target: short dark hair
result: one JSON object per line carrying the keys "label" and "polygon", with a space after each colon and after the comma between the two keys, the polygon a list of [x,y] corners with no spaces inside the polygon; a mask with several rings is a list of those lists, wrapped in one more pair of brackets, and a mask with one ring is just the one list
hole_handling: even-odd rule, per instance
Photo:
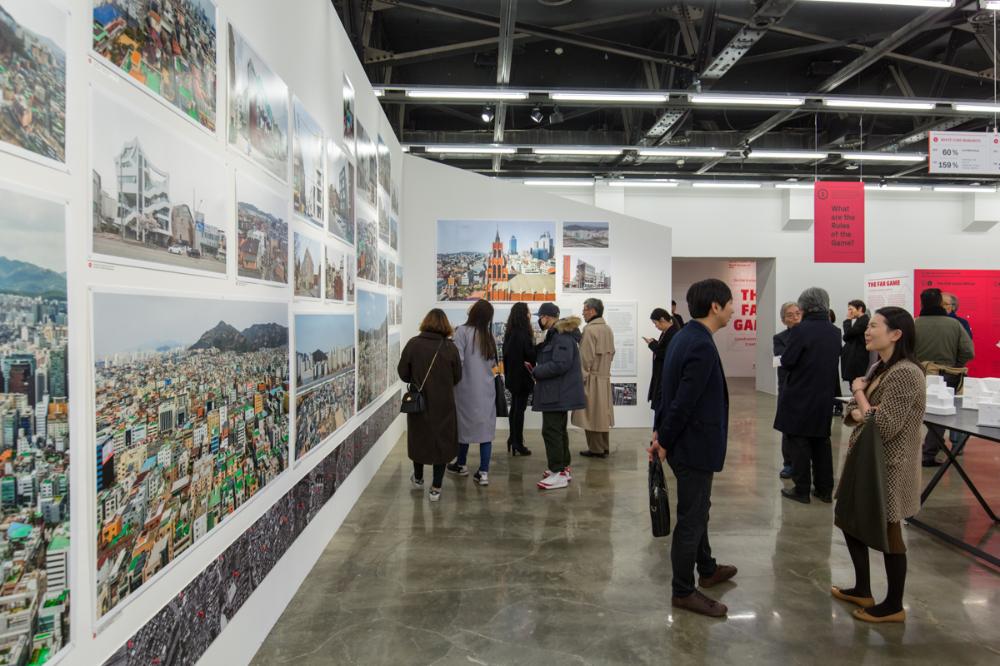
{"label": "short dark hair", "polygon": [[655,308],[650,315],[650,319],[653,321],[665,320],[669,320],[672,318],[670,314],[665,309],[661,308]]}
{"label": "short dark hair", "polygon": [[733,300],[732,292],[728,285],[720,280],[711,278],[694,283],[688,290],[686,296],[690,316],[695,319],[701,319],[707,316],[711,312],[713,303],[723,307]]}
{"label": "short dark hair", "polygon": [[937,288],[927,288],[920,295],[921,309],[941,307],[943,302],[941,289]]}
{"label": "short dark hair", "polygon": [[444,311],[438,308],[434,308],[427,313],[419,327],[419,331],[424,332],[436,333],[449,338],[453,333],[452,327]]}
{"label": "short dark hair", "polygon": [[677,303],[676,300],[672,300],[671,302],[672,306],[676,306]]}
{"label": "short dark hair", "polygon": [[857,299],[849,301],[848,305],[853,307],[861,311],[861,312],[866,313],[867,309],[865,304],[862,300]]}

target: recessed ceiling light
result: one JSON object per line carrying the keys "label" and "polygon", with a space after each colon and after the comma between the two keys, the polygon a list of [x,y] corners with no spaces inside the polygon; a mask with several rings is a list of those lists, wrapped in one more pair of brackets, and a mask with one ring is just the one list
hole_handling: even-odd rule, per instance
{"label": "recessed ceiling light", "polygon": [[654,147],[656,148],[640,148],[638,152],[640,156],[649,157],[695,157],[714,158],[725,157],[727,153],[725,150],[711,149]]}
{"label": "recessed ceiling light", "polygon": [[860,161],[908,162],[918,162],[926,160],[927,156],[923,154],[911,153],[866,152],[847,152],[840,154],[844,159]]}
{"label": "recessed ceiling light", "polygon": [[701,104],[782,106],[802,106],[806,101],[804,97],[765,95],[744,95],[705,93],[707,94],[689,94],[689,99],[692,103]]}

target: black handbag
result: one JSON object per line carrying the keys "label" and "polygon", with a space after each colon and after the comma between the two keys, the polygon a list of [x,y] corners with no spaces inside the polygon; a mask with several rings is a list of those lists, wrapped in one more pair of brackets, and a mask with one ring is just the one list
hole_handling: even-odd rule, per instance
{"label": "black handbag", "polygon": [[648,481],[649,489],[649,503],[652,531],[653,537],[662,537],[670,534],[670,507],[663,468],[659,456],[654,456],[653,461],[649,463]]}
{"label": "black handbag", "polygon": [[436,351],[425,376],[419,387],[415,387],[412,383],[408,384],[407,390],[402,397],[400,409],[400,413],[411,414],[415,414],[424,412],[426,408],[426,403],[422,391],[432,369],[441,348],[443,345],[444,341],[443,338]]}
{"label": "black handbag", "polygon": [[494,378],[495,394],[496,416],[501,418],[505,418],[509,416],[509,412],[506,397],[506,393],[503,375],[495,371]]}
{"label": "black handbag", "polygon": [[887,529],[886,468],[884,447],[874,417],[869,416],[863,425],[863,429],[855,444],[847,454],[836,495],[836,503],[834,509],[834,522],[836,526],[859,540],[869,547],[887,553],[889,549]]}

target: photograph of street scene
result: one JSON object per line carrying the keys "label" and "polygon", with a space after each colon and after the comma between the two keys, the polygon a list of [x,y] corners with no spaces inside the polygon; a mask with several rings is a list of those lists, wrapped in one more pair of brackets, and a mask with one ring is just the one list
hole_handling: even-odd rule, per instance
{"label": "photograph of street scene", "polygon": [[356,170],[357,180],[356,184],[360,200],[365,202],[375,211],[377,204],[377,154],[376,147],[362,124],[357,121]]}
{"label": "photograph of street scene", "polygon": [[563,227],[563,247],[609,248],[609,224],[605,222],[564,222]]}
{"label": "photograph of street scene", "polygon": [[379,281],[379,271],[377,225],[367,214],[358,211],[356,229],[357,233],[356,242],[357,264],[357,278],[375,283]]}
{"label": "photograph of street scene", "polygon": [[345,283],[346,287],[345,289],[346,303],[355,303],[356,294],[355,289],[356,285],[355,275],[356,277],[356,261],[354,255],[346,255],[344,265]]}
{"label": "photograph of street scene", "polygon": [[347,152],[332,141],[328,143],[327,155],[328,167],[328,228],[331,234],[351,245],[355,244],[355,168]]}
{"label": "photograph of street scene", "polygon": [[567,293],[610,293],[611,287],[611,255],[600,253],[581,253],[572,255],[568,254],[563,256],[563,291]]}
{"label": "photograph of street scene", "polygon": [[388,347],[388,375],[389,385],[398,381],[398,367],[401,355],[401,335],[399,331],[390,333]]}
{"label": "photograph of street scene", "polygon": [[387,389],[387,342],[388,322],[387,299],[385,294],[359,289],[358,294],[357,316],[358,336],[358,411],[362,410],[379,397]]}
{"label": "photograph of street scene", "polygon": [[295,211],[309,221],[321,227],[323,226],[324,204],[323,192],[324,182],[324,139],[322,130],[297,97],[293,97],[294,130],[293,135],[292,162],[293,205]]}
{"label": "photograph of street scene", "polygon": [[93,0],[93,21],[92,42],[93,50],[126,76],[140,84],[202,126],[214,132],[216,123],[217,47],[216,8],[212,0],[160,0],[153,2],[130,0]]}
{"label": "photograph of street scene", "polygon": [[161,124],[142,114],[121,100],[97,89],[91,89],[91,137],[93,253],[113,261],[119,259],[160,267],[225,274],[228,244],[226,231],[228,211],[225,167],[191,142],[165,130]]}
{"label": "photograph of street scene", "polygon": [[228,29],[229,56],[228,143],[241,153],[249,157],[283,182],[287,180],[288,142],[288,90],[283,80],[274,73],[268,67],[236,30],[230,25]]}
{"label": "photograph of street scene", "polygon": [[286,303],[172,297],[137,294],[95,293],[93,299],[96,441],[101,463],[97,466],[97,609],[101,617],[138,591],[166,565],[180,556],[285,469],[288,451],[288,328]]}
{"label": "photograph of street scene", "polygon": [[492,301],[554,301],[556,296],[555,269],[555,224],[551,222],[513,221],[486,221],[443,220],[438,222],[437,235],[437,292],[439,301],[473,301],[481,298]]}
{"label": "photograph of street scene", "polygon": [[342,111],[343,119],[343,140],[346,147],[353,153],[355,149],[355,91],[353,86],[346,74],[343,77],[343,107]]}
{"label": "photograph of street scene", "polygon": [[326,253],[325,270],[325,299],[341,302],[345,301],[345,262],[353,259],[337,247],[331,244],[326,244],[325,249]]}
{"label": "photograph of street scene", "polygon": [[67,12],[46,0],[0,0],[0,141],[58,162],[65,162],[66,71]]}
{"label": "photograph of street scene", "polygon": [[70,641],[70,592],[68,584],[70,537],[70,460],[65,212],[64,205],[0,188],[0,280],[0,487],[2,524],[0,528],[0,559],[4,576],[0,610],[0,659],[7,664],[44,664]]}
{"label": "photograph of street scene", "polygon": [[287,205],[285,199],[241,172],[237,174],[238,277],[284,284],[288,284],[288,240]]}
{"label": "photograph of street scene", "polygon": [[295,314],[295,380],[298,393],[302,393],[354,366],[354,314]]}
{"label": "photograph of street scene", "polygon": [[616,406],[637,406],[637,383],[612,383],[612,390],[613,404]]}
{"label": "photograph of street scene", "polygon": [[323,251],[321,243],[309,235],[294,231],[294,293],[295,297],[321,298],[321,287],[322,255]]}
{"label": "photograph of street scene", "polygon": [[350,368],[323,384],[303,394],[298,394],[296,400],[296,443],[295,452],[297,460],[320,444],[350,419],[354,412],[355,392],[355,370],[352,364]]}

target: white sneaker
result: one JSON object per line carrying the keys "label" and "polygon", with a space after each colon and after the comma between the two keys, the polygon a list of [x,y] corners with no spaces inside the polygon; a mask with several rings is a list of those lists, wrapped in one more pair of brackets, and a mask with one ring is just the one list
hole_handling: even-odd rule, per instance
{"label": "white sneaker", "polygon": [[456,463],[451,463],[446,466],[446,470],[459,476],[468,476],[468,465],[459,465]]}
{"label": "white sneaker", "polygon": [[410,478],[411,486],[411,490],[422,490],[424,487],[424,479],[417,480],[414,475],[411,474]]}
{"label": "white sneaker", "polygon": [[[568,466],[567,468],[565,468],[563,473],[567,478],[570,483],[572,480],[571,470]],[[543,479],[548,478],[554,474],[550,470],[546,469],[543,473]]]}
{"label": "white sneaker", "polygon": [[434,502],[439,501],[441,497],[441,493],[440,489],[431,488],[428,495],[429,501]]}
{"label": "white sneaker", "polygon": [[544,490],[559,489],[568,487],[569,483],[569,477],[564,473],[558,473],[556,474],[551,474],[547,477],[537,483],[537,488]]}
{"label": "white sneaker", "polygon": [[474,480],[478,485],[483,486],[488,486],[489,484],[488,473],[482,472],[477,471],[473,476]]}

